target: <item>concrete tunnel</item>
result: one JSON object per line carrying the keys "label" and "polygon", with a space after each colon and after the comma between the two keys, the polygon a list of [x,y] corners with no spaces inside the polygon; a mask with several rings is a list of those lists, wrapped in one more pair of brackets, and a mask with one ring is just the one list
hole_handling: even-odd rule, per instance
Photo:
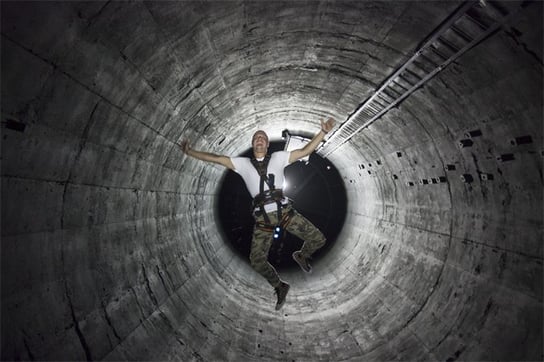
{"label": "concrete tunnel", "polygon": [[543,217],[542,74],[543,2],[474,2],[479,11],[505,16],[499,26],[368,126],[358,130],[326,156],[344,179],[348,202],[344,226],[333,248],[315,263],[312,275],[296,271],[281,274],[292,286],[283,310],[275,312],[273,291],[245,260],[232,252],[216,226],[216,197],[225,169],[186,157],[180,150],[181,139],[190,139],[196,149],[234,156],[249,148],[252,133],[262,127],[276,140],[284,129],[316,133],[321,118],[334,117],[338,124],[325,141],[323,151],[365,101],[374,94],[463,3],[459,2],[263,1],[117,2],[1,2],[2,95],[2,241],[1,246],[2,360],[391,361],[543,360]]}

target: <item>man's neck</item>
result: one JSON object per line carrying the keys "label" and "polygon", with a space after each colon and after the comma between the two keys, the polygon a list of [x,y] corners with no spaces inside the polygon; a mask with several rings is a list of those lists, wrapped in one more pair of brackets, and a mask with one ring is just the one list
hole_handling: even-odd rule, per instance
{"label": "man's neck", "polygon": [[254,151],[253,154],[254,154],[254,158],[258,159],[260,158],[264,158],[266,156],[266,152],[258,152]]}

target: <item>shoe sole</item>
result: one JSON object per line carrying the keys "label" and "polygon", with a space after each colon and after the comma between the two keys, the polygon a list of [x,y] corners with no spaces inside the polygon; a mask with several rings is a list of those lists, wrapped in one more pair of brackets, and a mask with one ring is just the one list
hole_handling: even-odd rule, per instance
{"label": "shoe sole", "polygon": [[288,283],[287,286],[287,291],[285,293],[285,297],[283,299],[282,303],[278,305],[276,305],[275,310],[279,310],[283,307],[284,303],[285,305],[286,297],[290,289],[290,285]]}
{"label": "shoe sole", "polygon": [[292,257],[293,259],[305,273],[310,273],[312,272],[312,268],[310,266],[309,270],[306,270],[301,262],[299,261],[295,255],[295,253],[293,253]]}

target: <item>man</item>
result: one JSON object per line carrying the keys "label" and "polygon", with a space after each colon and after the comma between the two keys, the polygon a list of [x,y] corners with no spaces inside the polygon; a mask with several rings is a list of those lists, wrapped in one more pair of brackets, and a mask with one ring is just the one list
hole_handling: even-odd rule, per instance
{"label": "man", "polygon": [[182,149],[188,155],[197,159],[222,165],[238,173],[243,179],[248,190],[254,199],[254,210],[255,224],[250,253],[251,266],[260,274],[274,287],[277,296],[276,311],[282,307],[289,289],[289,284],[281,280],[275,269],[268,261],[268,254],[273,241],[282,231],[287,231],[304,240],[304,244],[300,250],[293,253],[292,257],[305,272],[311,272],[309,261],[310,256],[326,242],[324,235],[308,220],[295,210],[287,198],[283,196],[284,168],[293,162],[311,154],[321,142],[326,134],[333,128],[335,122],[333,118],[329,118],[326,122],[321,121],[321,130],[303,148],[291,151],[279,151],[268,155],[269,140],[267,134],[263,130],[256,131],[252,138],[253,158],[239,157],[229,157],[195,150],[190,147],[187,141],[182,141]]}

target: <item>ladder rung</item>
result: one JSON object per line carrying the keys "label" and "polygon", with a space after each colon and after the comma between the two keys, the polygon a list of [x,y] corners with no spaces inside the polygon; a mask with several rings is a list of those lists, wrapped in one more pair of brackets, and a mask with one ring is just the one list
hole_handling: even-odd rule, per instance
{"label": "ladder rung", "polygon": [[423,63],[427,63],[429,64],[434,68],[438,67],[439,63],[437,63],[426,55],[424,54],[420,54],[420,58],[425,62]]}
{"label": "ladder rung", "polygon": [[385,107],[386,109],[387,103],[385,105],[381,102],[378,100],[379,96],[378,94],[377,97],[373,100],[373,104],[374,103],[380,107],[381,107],[380,111],[384,109]]}
{"label": "ladder rung", "polygon": [[479,23],[475,23],[469,16],[463,16],[457,20],[454,26],[472,39],[476,38],[483,33],[486,29],[482,27]]}
{"label": "ladder rung", "polygon": [[393,85],[398,87],[402,89],[402,94],[405,94],[403,93],[409,90],[409,88],[407,88],[397,82],[398,81],[392,80],[390,84],[390,87],[393,86]]}
{"label": "ladder rung", "polygon": [[438,66],[444,63],[446,59],[431,49],[428,49],[426,52],[426,58],[431,60],[435,67],[434,66],[435,70]]}
{"label": "ladder rung", "polygon": [[433,46],[429,47],[430,50],[444,61],[448,60],[449,58],[449,57],[443,54],[440,50]]}
{"label": "ladder rung", "polygon": [[365,123],[370,119],[373,117],[371,116],[366,113],[363,114],[359,114],[357,117],[357,123],[356,121],[357,128],[358,128]]}
{"label": "ladder rung", "polygon": [[393,99],[395,100],[402,95],[401,93],[396,90],[390,84],[382,90],[388,96]]}
{"label": "ladder rung", "polygon": [[460,48],[455,47],[455,45],[453,45],[451,41],[448,40],[441,36],[440,35],[437,39],[437,41],[441,44],[442,44],[447,48],[454,54],[458,52]]}
{"label": "ladder rung", "polygon": [[377,111],[371,107],[368,104],[363,107],[363,111],[367,113],[371,117],[378,113],[378,111]]}
{"label": "ladder rung", "polygon": [[354,131],[355,133],[359,131],[357,131],[360,127],[360,126],[370,119],[371,118],[367,117],[366,116],[361,118],[360,115],[353,119],[357,121],[354,125],[355,129]]}
{"label": "ladder rung", "polygon": [[411,70],[407,68],[404,70],[404,74],[408,75],[414,79],[417,80],[413,83],[409,82],[402,74],[401,76],[404,80],[408,81],[408,83],[412,85],[412,86],[416,84],[418,81],[422,79],[423,78],[419,76]]}
{"label": "ladder rung", "polygon": [[470,36],[464,31],[455,25],[452,25],[451,29],[453,34],[457,35],[459,37],[468,43],[472,41],[474,39]]}
{"label": "ladder rung", "polygon": [[492,13],[493,17],[497,15],[500,19],[501,18],[507,15],[508,11],[497,2],[495,1],[487,1],[485,7],[481,7],[481,9],[487,13]]}
{"label": "ladder rung", "polygon": [[362,124],[366,122],[369,118],[366,114],[367,113],[358,112],[356,116],[351,117],[351,121],[353,122],[353,126],[356,129]]}
{"label": "ladder rung", "polygon": [[341,134],[342,133],[343,133],[349,130],[349,125],[350,127],[351,121],[349,120],[343,124],[342,125],[339,129]]}
{"label": "ladder rung", "polygon": [[430,72],[417,66],[413,61],[405,70],[412,72],[417,78],[422,79],[426,77]]}
{"label": "ladder rung", "polygon": [[381,111],[374,102],[370,103],[369,103],[365,106],[367,107],[377,114],[378,113]]}
{"label": "ladder rung", "polygon": [[472,11],[476,14],[474,15],[470,13],[473,8],[472,9],[468,9],[470,10],[466,12],[462,15],[464,16],[473,23],[476,24],[479,28],[483,30],[487,30],[489,26],[483,22],[482,21],[480,17],[480,19],[476,18],[479,17],[479,14],[474,11]]}
{"label": "ladder rung", "polygon": [[413,87],[416,84],[409,81],[401,74],[402,75],[398,75],[396,79],[396,83],[402,86],[407,91]]}
{"label": "ladder rung", "polygon": [[[429,73],[437,67],[432,65],[427,65],[423,62],[415,60],[412,63],[414,67],[416,67],[426,74]],[[420,57],[421,59],[421,56]]]}
{"label": "ladder rung", "polygon": [[382,92],[376,96],[382,100],[388,105],[394,101],[395,99],[395,98],[390,96],[382,90]]}
{"label": "ladder rung", "polygon": [[448,43],[450,47],[452,47],[456,49],[456,53],[460,50],[466,47],[470,42],[461,37],[455,33],[452,29],[448,29],[448,31],[441,37],[444,41]]}
{"label": "ladder rung", "polygon": [[372,118],[376,113],[372,111],[372,110],[367,107],[363,107],[365,108],[362,108],[361,113],[364,113],[365,117],[368,118]]}
{"label": "ladder rung", "polygon": [[379,104],[376,101],[376,96],[372,101],[368,102],[366,106],[373,110],[377,112],[381,111],[381,108],[379,108]]}
{"label": "ladder rung", "polygon": [[365,116],[361,117],[360,113],[357,117],[354,117],[353,116],[351,125],[354,130],[355,130],[363,123],[366,118]]}

